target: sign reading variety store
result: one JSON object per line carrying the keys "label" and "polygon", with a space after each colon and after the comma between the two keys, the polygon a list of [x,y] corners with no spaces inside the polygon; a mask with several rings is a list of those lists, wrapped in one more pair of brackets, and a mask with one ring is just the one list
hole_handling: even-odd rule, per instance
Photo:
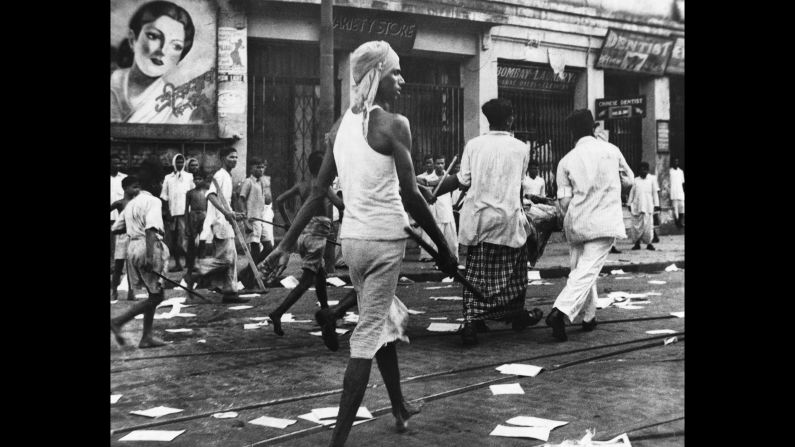
{"label": "sign reading variety store", "polygon": [[384,13],[374,13],[370,11],[353,8],[334,8],[333,30],[334,34],[334,47],[340,49],[354,49],[364,42],[375,40],[383,40],[389,43],[396,51],[413,49],[417,31],[417,23],[409,16]]}
{"label": "sign reading variety store", "polygon": [[619,70],[656,75],[664,74],[676,40],[672,37],[663,37],[619,30],[609,29],[603,43],[600,56],[596,64],[596,68]]}

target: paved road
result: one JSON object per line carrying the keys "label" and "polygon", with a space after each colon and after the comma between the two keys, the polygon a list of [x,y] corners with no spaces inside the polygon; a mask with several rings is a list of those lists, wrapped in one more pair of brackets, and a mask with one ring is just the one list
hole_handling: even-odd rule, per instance
{"label": "paved road", "polygon": [[[651,302],[636,310],[611,307],[598,311],[599,327],[592,333],[581,332],[578,325],[569,328],[569,342],[556,343],[544,323],[517,334],[501,323],[490,322],[491,332],[480,337],[480,346],[464,349],[458,335],[427,332],[431,317],[446,317],[449,323],[461,317],[461,301],[431,300],[430,296],[461,296],[461,286],[438,283],[418,283],[398,286],[397,294],[409,308],[426,312],[411,317],[409,328],[411,343],[398,346],[405,397],[426,400],[421,414],[411,420],[410,430],[401,436],[393,432],[388,398],[376,366],[363,402],[378,418],[353,428],[347,446],[540,445],[540,440],[489,437],[496,425],[521,414],[571,422],[551,432],[550,443],[582,437],[587,429],[594,429],[599,440],[654,423],[678,418],[684,415],[684,341],[663,346],[662,337],[644,333],[649,330],[665,328],[684,333],[684,318],[669,317],[670,312],[684,310],[684,271],[600,277],[599,292],[660,293],[646,298]],[[181,311],[197,315],[155,321],[155,327],[171,345],[151,350],[118,347],[111,339],[111,394],[124,394],[118,403],[111,405],[111,424],[113,445],[131,445],[117,441],[127,433],[123,429],[167,422],[152,429],[188,430],[169,444],[176,446],[245,446],[271,439],[262,445],[314,446],[327,444],[331,431],[302,419],[283,430],[252,425],[246,422],[263,415],[294,419],[314,408],[337,405],[348,352],[347,335],[341,337],[341,349],[334,354],[325,349],[320,338],[308,333],[318,329],[314,323],[285,323],[286,336],[277,337],[270,326],[245,331],[242,326],[254,317],[264,316],[280,302],[288,291],[274,288],[267,295],[251,300],[252,309],[230,310],[227,305],[195,303]],[[684,445],[684,419],[629,433],[633,446]],[[566,279],[546,280],[552,284],[528,286],[527,308],[540,307],[546,315]],[[502,363],[523,362],[545,367],[545,371],[534,378],[502,375],[494,369]],[[310,320],[317,307],[314,292],[308,292],[291,311],[297,320]],[[161,405],[183,409],[182,413],[151,419],[128,413]],[[520,383],[526,394],[492,396],[489,383]],[[123,329],[130,341],[140,338],[140,320],[134,320]],[[232,409],[240,413],[236,419],[213,419],[208,414]],[[329,299],[338,300],[351,289],[330,288]],[[111,305],[112,316],[130,304],[123,300]],[[190,333],[162,333],[165,328],[192,328]],[[169,290],[166,297],[185,296],[184,292]],[[649,284],[652,279],[666,284]]]}

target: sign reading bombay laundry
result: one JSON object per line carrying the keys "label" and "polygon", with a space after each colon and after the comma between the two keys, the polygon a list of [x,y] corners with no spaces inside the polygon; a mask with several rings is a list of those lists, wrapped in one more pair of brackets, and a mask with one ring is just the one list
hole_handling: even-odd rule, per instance
{"label": "sign reading bombay laundry", "polygon": [[614,119],[636,117],[645,117],[646,107],[646,96],[631,98],[607,99],[596,99],[596,120]]}
{"label": "sign reading bombay laundry", "polygon": [[333,28],[334,36],[334,47],[340,49],[354,49],[364,42],[375,40],[385,40],[396,50],[409,50],[413,48],[417,32],[417,23],[411,18],[403,15],[380,13],[364,10],[348,8],[334,8]]}
{"label": "sign reading bombay laundry", "polygon": [[685,71],[685,43],[684,38],[677,38],[672,51],[671,56],[666,69],[666,73],[683,75]]}
{"label": "sign reading bombay laundry", "polygon": [[577,73],[566,71],[556,75],[550,67],[535,65],[523,65],[500,62],[498,66],[498,86],[501,88],[508,88],[532,90],[539,90],[559,92],[571,92],[577,83]]}
{"label": "sign reading bombay laundry", "polygon": [[670,38],[625,31],[609,29],[604,41],[599,58],[596,64],[596,68],[621,70],[639,73],[646,73],[656,75],[663,75],[674,45],[674,39]]}

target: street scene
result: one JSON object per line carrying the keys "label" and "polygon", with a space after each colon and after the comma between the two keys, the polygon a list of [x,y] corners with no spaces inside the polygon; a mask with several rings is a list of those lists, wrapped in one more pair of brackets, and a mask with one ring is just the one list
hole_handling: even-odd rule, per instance
{"label": "street scene", "polygon": [[684,446],[685,295],[684,0],[579,1],[471,1],[111,0],[110,215],[109,229],[111,445],[248,446],[381,445]]}

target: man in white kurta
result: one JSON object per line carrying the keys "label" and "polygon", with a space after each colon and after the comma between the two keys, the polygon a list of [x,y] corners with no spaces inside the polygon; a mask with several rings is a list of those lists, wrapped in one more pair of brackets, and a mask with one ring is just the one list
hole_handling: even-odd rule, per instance
{"label": "man in white kurta", "polygon": [[635,243],[632,250],[639,250],[641,241],[647,245],[647,250],[656,250],[652,244],[653,222],[653,215],[656,210],[659,210],[659,193],[656,179],[649,174],[649,164],[643,161],[640,166],[640,171],[639,176],[634,179],[634,183],[629,195],[628,201],[633,219],[632,226],[633,232],[632,236]]}
{"label": "man in white kurta", "polygon": [[[428,187],[432,182],[437,183],[439,179],[434,170],[434,157],[430,154],[423,157],[423,167],[424,171],[417,176],[417,184]],[[419,261],[424,262],[429,262],[433,260],[430,254],[425,251],[421,246],[420,248]],[[427,243],[433,245],[433,243],[425,232],[420,232],[422,239]],[[429,205],[429,206],[433,214],[433,204]]]}
{"label": "man in white kurta", "polygon": [[[437,196],[436,201],[430,207],[432,214],[437,225],[444,236],[447,243],[454,255],[458,258],[458,240],[453,211],[452,193],[447,193]],[[424,185],[434,189],[438,184],[444,174],[446,160],[444,156],[436,156],[434,159],[434,171],[429,174],[421,174],[418,178],[422,177],[424,181]],[[424,249],[420,248],[420,259],[430,259],[431,257]],[[435,248],[435,245],[423,231],[423,239]]]}
{"label": "man in white kurta", "polygon": [[571,270],[565,287],[558,296],[546,321],[553,330],[553,336],[560,341],[566,341],[565,320],[573,321],[582,314],[584,331],[594,330],[596,323],[595,315],[597,294],[596,281],[615,239],[626,237],[621,204],[621,194],[620,169],[632,176],[631,171],[619,149],[612,144],[596,139],[593,135],[593,116],[587,108],[574,111],[566,120],[576,142],[575,147],[560,160],[557,170],[557,193],[561,210],[564,214],[564,231],[570,246],[570,262]]}
{"label": "man in white kurta", "polygon": [[175,272],[183,270],[180,261],[180,256],[186,256],[187,250],[187,244],[185,238],[187,219],[185,212],[185,205],[187,192],[194,188],[193,175],[185,170],[186,163],[185,158],[182,154],[176,154],[172,160],[173,172],[165,176],[160,197],[167,205],[168,214],[165,220],[168,241],[175,263],[175,267],[169,271]]}
{"label": "man in white kurta", "polygon": [[672,203],[676,226],[681,229],[684,225],[684,219],[685,207],[684,202],[685,198],[684,183],[685,182],[683,170],[679,166],[679,158],[673,158],[671,162],[671,167],[669,171],[670,185],[670,196]]}

